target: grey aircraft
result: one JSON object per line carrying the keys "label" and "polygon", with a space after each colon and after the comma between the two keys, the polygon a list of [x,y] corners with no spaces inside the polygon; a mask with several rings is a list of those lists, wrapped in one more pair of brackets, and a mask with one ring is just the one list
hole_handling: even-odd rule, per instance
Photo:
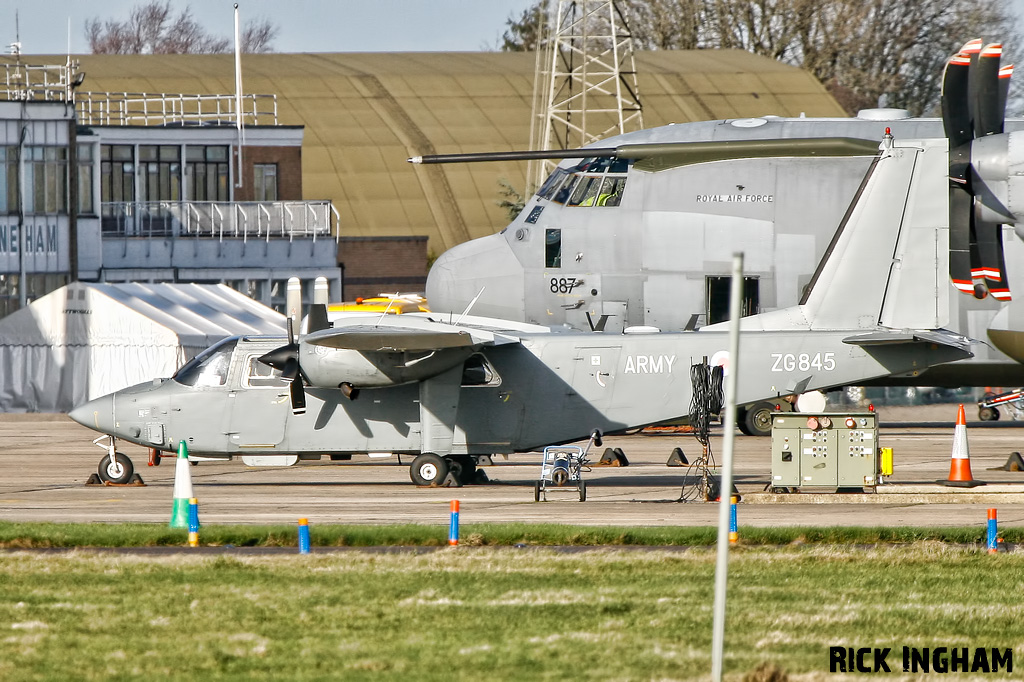
{"label": "grey aircraft", "polygon": [[[976,358],[933,368],[921,376],[883,378],[885,384],[951,386],[1024,385],[1024,303],[1011,303],[1006,279],[985,277],[1003,271],[1001,246],[1005,238],[1010,281],[1024,291],[1024,244],[1013,238],[1012,221],[994,198],[970,191],[974,170],[1006,162],[1005,149],[971,166],[968,158],[974,138],[1001,137],[1010,67],[1001,67],[998,46],[972,41],[946,68],[943,97],[944,119],[912,119],[903,110],[868,110],[850,119],[753,118],[668,125],[618,136],[575,151],[445,155],[410,159],[425,163],[547,158],[565,159],[502,233],[466,242],[443,253],[430,269],[425,293],[433,311],[461,310],[475,297],[477,314],[587,330],[599,326],[612,334],[637,325],[677,331],[722,321],[727,313],[730,253],[745,251],[744,314],[788,308],[798,302],[876,158],[877,142],[888,129],[897,138],[949,138],[954,157],[948,164],[952,187],[932,195],[908,196],[908,211],[949,202],[949,241],[953,254],[950,279],[937,294],[943,323],[956,332],[992,342],[976,348]],[[763,433],[764,414],[768,404],[740,412],[741,429]],[[1024,120],[1005,121],[1006,131],[1024,131]],[[988,154],[988,141],[977,140],[975,152]],[[979,296],[955,296],[957,288]]]}
{"label": "grey aircraft", "polygon": [[858,383],[894,374],[916,376],[929,367],[971,356],[970,339],[941,328],[948,254],[939,244],[948,220],[944,201],[917,202],[907,211],[907,196],[945,196],[948,187],[946,139],[899,140],[887,135],[881,142],[839,230],[798,305],[743,318],[740,357],[729,362],[727,323],[707,325],[695,331],[660,332],[649,328],[610,334],[473,317],[430,313],[341,318],[329,325],[322,305],[314,305],[301,337],[233,337],[205,350],[171,377],[127,388],[75,408],[71,418],[113,438],[98,471],[102,479],[121,482],[131,477],[132,463],[114,447],[114,438],[165,451],[174,451],[182,441],[198,457],[228,459],[236,456],[253,465],[288,465],[304,460],[380,451],[412,455],[411,478],[418,485],[439,484],[450,474],[464,481],[472,481],[476,455],[523,452],[676,418],[688,413],[692,396],[691,367],[707,358],[738,371],[736,401],[748,403],[788,394]]}

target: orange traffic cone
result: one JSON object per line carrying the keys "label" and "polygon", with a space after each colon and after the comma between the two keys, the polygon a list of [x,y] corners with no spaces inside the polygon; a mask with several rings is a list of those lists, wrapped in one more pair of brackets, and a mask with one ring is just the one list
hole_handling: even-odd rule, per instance
{"label": "orange traffic cone", "polygon": [[954,434],[954,439],[951,457],[951,466],[948,480],[937,482],[944,485],[959,487],[973,487],[985,484],[973,479],[970,462],[964,406],[960,404]]}

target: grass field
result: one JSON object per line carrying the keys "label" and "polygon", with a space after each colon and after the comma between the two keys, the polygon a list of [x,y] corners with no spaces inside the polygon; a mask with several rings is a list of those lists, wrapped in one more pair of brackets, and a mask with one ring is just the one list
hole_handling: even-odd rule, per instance
{"label": "grass field", "polygon": [[[463,547],[420,553],[340,552],[308,555],[202,557],[180,553],[157,557],[87,551],[0,553],[0,680],[201,679],[604,680],[690,680],[709,676],[714,549],[706,546],[683,551],[607,549],[570,553],[535,547]],[[918,679],[900,675],[899,647],[1009,647],[1024,655],[1024,553],[989,555],[979,548],[923,540],[906,545],[857,548],[827,544],[739,548],[731,555],[725,667],[727,678],[740,679],[764,663],[774,664],[796,680],[830,679],[828,646],[892,647],[890,679]]]}

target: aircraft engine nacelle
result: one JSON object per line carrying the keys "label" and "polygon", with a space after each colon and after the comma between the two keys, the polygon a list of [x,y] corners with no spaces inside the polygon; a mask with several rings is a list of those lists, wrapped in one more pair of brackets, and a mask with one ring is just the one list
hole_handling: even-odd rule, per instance
{"label": "aircraft engine nacelle", "polygon": [[1016,233],[1024,240],[1024,133],[1013,132],[978,138],[972,142],[971,163],[973,168],[972,187],[975,198],[976,217],[984,222],[1000,224],[1014,224]]}
{"label": "aircraft engine nacelle", "polygon": [[450,348],[423,351],[373,352],[334,348],[302,342],[300,356],[301,370],[311,386],[336,388],[345,383],[355,388],[374,388],[399,385],[423,381],[462,364],[473,352],[470,347]]}

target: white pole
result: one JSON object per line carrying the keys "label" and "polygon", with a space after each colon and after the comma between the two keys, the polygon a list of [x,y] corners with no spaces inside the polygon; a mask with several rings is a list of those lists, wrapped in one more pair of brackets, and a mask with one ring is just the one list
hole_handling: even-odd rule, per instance
{"label": "white pole", "polygon": [[237,141],[237,174],[235,186],[241,188],[243,184],[242,165],[243,128],[242,97],[241,54],[239,6],[235,2],[234,7],[235,62],[235,81],[236,93],[235,98]]}
{"label": "white pole", "polygon": [[725,381],[726,408],[723,424],[723,457],[719,493],[720,497],[713,619],[712,664],[712,681],[718,682],[722,681],[726,599],[728,567],[730,510],[733,482],[733,452],[737,408],[736,403],[736,387],[739,370],[739,336],[741,295],[743,284],[743,253],[734,253],[730,297],[729,353]]}

